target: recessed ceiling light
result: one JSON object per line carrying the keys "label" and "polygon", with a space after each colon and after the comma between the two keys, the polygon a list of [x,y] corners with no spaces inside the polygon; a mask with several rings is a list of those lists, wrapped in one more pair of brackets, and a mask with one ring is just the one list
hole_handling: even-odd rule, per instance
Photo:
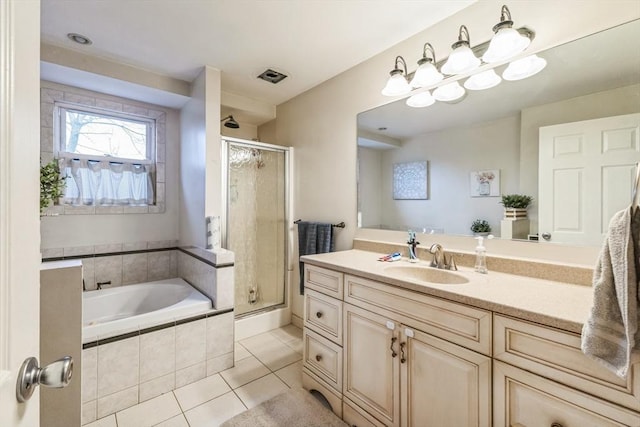
{"label": "recessed ceiling light", "polygon": [[74,42],[83,45],[90,45],[92,44],[92,40],[87,37],[80,34],[74,33],[69,33],[68,32],[67,37]]}

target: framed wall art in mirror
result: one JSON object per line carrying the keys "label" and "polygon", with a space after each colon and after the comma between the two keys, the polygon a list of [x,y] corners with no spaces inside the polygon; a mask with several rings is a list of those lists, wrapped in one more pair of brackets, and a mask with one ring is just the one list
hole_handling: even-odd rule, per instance
{"label": "framed wall art in mirror", "polygon": [[423,200],[428,199],[428,161],[419,161],[417,162],[411,162],[397,163],[393,165],[393,200]]}
{"label": "framed wall art in mirror", "polygon": [[496,169],[497,170],[488,170],[474,171],[470,172],[470,193],[471,197],[496,197],[500,196],[500,171]]}

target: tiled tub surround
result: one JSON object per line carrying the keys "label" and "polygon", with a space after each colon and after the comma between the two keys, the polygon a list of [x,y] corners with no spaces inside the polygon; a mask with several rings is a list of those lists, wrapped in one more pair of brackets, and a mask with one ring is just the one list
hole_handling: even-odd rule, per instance
{"label": "tiled tub surround", "polygon": [[120,340],[93,343],[83,350],[82,379],[82,424],[88,423],[222,371],[233,366],[234,358],[234,314],[232,310],[225,311],[176,322],[172,324],[142,330]]}
{"label": "tiled tub surround", "polygon": [[177,277],[182,278],[211,299],[216,310],[234,308],[234,253],[224,249],[210,250],[193,247],[176,247],[177,241],[159,241],[157,242],[143,242],[47,249],[43,250],[43,259],[48,261],[81,258],[83,266],[83,276],[86,290],[96,290],[98,283],[111,282],[103,287],[112,287],[167,279]]}
{"label": "tiled tub surround", "polygon": [[234,359],[233,346],[234,337],[233,280],[234,253],[222,249],[214,251],[191,247],[176,247],[176,241],[160,241],[87,246],[43,250],[43,258],[48,260],[81,259],[85,284],[88,290],[96,289],[96,283],[110,281],[112,287],[180,277],[211,299],[215,309],[194,318],[182,319],[120,335],[106,339],[85,343],[82,356],[82,423],[85,424],[232,367]]}

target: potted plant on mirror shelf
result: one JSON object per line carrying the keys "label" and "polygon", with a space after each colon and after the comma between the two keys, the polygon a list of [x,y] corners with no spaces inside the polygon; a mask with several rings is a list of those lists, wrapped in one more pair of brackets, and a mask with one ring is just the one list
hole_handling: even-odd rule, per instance
{"label": "potted plant on mirror shelf", "polygon": [[61,175],[58,161],[54,159],[54,160],[40,167],[40,217],[44,216],[47,208],[58,201],[58,200],[64,193],[66,182],[65,178]]}
{"label": "potted plant on mirror shelf", "polygon": [[531,204],[533,200],[532,196],[517,194],[509,194],[507,195],[502,195],[500,203],[504,206],[505,211],[504,214],[504,218],[512,220],[521,219],[527,219],[527,209]]}
{"label": "potted plant on mirror shelf", "polygon": [[488,235],[491,231],[491,228],[487,220],[477,219],[472,222],[472,224],[470,228],[474,235],[480,236],[484,236]]}

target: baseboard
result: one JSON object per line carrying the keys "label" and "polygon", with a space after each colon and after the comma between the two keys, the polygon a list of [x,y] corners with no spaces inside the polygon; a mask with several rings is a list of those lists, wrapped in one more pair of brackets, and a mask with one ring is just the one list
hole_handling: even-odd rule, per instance
{"label": "baseboard", "polygon": [[292,323],[292,317],[291,310],[287,307],[283,308],[277,309],[236,320],[235,323],[235,340],[237,341],[275,329]]}

